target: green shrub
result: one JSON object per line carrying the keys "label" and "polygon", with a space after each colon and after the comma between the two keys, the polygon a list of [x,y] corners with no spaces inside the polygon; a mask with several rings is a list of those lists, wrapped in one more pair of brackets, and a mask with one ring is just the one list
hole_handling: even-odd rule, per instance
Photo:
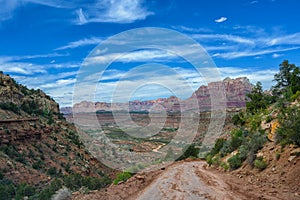
{"label": "green shrub", "polygon": [[15,104],[11,102],[1,102],[0,104],[0,108],[4,110],[8,110],[13,112],[17,114],[20,114],[20,110],[18,106]]}
{"label": "green shrub", "polygon": [[292,101],[296,101],[295,100],[299,99],[300,95],[300,91],[298,91],[293,95],[291,97]]}
{"label": "green shrub", "polygon": [[242,166],[242,160],[239,154],[237,154],[228,159],[229,167],[232,171],[233,170],[237,169]]}
{"label": "green shrub", "polygon": [[227,140],[224,144],[220,151],[220,156],[223,157],[227,155],[227,154],[232,152],[235,150],[231,147],[230,140]]}
{"label": "green shrub", "polygon": [[213,157],[210,153],[206,155],[205,158],[205,159],[209,166],[211,166],[213,162],[212,159]]}
{"label": "green shrub", "polygon": [[245,145],[241,145],[238,150],[240,157],[242,161],[246,160],[246,159],[248,155],[249,150],[247,146]]}
{"label": "green shrub", "polygon": [[245,120],[244,117],[243,112],[241,112],[239,113],[234,115],[231,120],[232,120],[232,123],[237,126],[241,126],[245,124]]}
{"label": "green shrub", "polygon": [[47,174],[51,176],[53,176],[57,175],[57,168],[56,167],[52,167],[48,169]]}
{"label": "green shrub", "polygon": [[283,145],[288,144],[294,144],[298,146],[300,146],[300,112],[299,108],[295,107],[291,107],[286,109],[282,109],[282,113],[280,117],[279,118],[279,126],[276,131],[276,140]]}
{"label": "green shrub", "polygon": [[266,135],[265,133],[257,132],[256,133],[250,134],[250,136],[249,140],[247,144],[248,150],[248,159],[247,159],[249,164],[253,164],[253,163],[256,158],[256,154],[263,146],[267,140]]}
{"label": "green shrub", "polygon": [[262,157],[258,157],[254,162],[254,166],[258,169],[262,171],[263,170],[268,166],[268,164]]}
{"label": "green shrub", "polygon": [[86,187],[91,190],[94,190],[99,189],[111,183],[111,181],[108,177],[104,176],[103,178],[99,178],[93,177],[88,176],[84,177],[79,174],[71,174],[73,175],[65,176],[64,179],[64,183],[66,187],[72,190],[78,190],[82,187]]}
{"label": "green shrub", "polygon": [[121,172],[123,173],[119,173],[118,172],[117,177],[113,182],[116,186],[119,182],[128,180],[132,175],[130,172]]}
{"label": "green shrub", "polygon": [[220,150],[221,150],[224,145],[226,141],[226,139],[222,138],[218,138],[216,141],[214,146],[210,153],[213,155],[214,155],[218,154]]}
{"label": "green shrub", "polygon": [[215,155],[212,159],[212,165],[219,166],[221,164],[221,160],[220,155]]}
{"label": "green shrub", "polygon": [[240,130],[233,130],[231,133],[231,140],[230,144],[233,150],[236,150],[242,143],[244,139],[243,134],[243,130],[239,129]]}
{"label": "green shrub", "polygon": [[18,185],[16,189],[16,197],[14,198],[19,199],[24,199],[21,197],[27,196],[31,196],[35,194],[35,188],[31,186],[26,184],[27,183],[23,183],[19,185]]}
{"label": "green shrub", "polygon": [[44,162],[40,160],[38,160],[38,161],[33,163],[32,166],[33,168],[37,170],[42,168],[44,164]]}
{"label": "green shrub", "polygon": [[199,148],[196,148],[194,144],[192,144],[184,151],[183,155],[182,155],[177,159],[175,160],[179,161],[177,160],[182,160],[190,157],[197,158],[198,158],[200,150]]}
{"label": "green shrub", "polygon": [[226,171],[230,169],[229,168],[228,164],[224,163],[226,162],[221,162],[220,166]]}

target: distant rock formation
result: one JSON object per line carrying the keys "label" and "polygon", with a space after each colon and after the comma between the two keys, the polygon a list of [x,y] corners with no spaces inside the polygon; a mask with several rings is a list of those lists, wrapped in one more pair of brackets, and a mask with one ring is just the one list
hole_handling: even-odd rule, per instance
{"label": "distant rock formation", "polygon": [[[137,111],[156,111],[158,112],[164,110],[168,112],[175,112],[182,111],[193,110],[199,107],[200,110],[209,111],[211,108],[211,96],[218,93],[223,89],[225,92],[224,98],[217,101],[222,104],[228,108],[234,109],[235,108],[244,108],[246,103],[246,95],[252,90],[252,86],[248,78],[244,77],[240,77],[235,79],[227,78],[222,81],[218,82],[214,82],[208,83],[208,86],[201,86],[193,93],[191,97],[185,100],[181,100],[174,96],[167,98],[161,98],[154,100],[140,101],[136,100],[128,103],[117,103],[95,102],[97,103],[85,101],[78,103],[73,106],[73,111],[78,113],[83,112],[108,111],[120,111],[124,110]],[[63,108],[62,112],[66,114],[72,113],[71,108]],[[219,98],[218,96],[213,98]]]}

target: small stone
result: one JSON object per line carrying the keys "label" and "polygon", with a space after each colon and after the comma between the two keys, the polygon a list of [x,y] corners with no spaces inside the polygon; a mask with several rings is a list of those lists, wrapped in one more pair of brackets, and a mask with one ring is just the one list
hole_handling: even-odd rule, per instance
{"label": "small stone", "polygon": [[292,162],[297,156],[290,156],[288,160],[288,162]]}
{"label": "small stone", "polygon": [[145,179],[145,176],[137,175],[136,178],[139,179]]}
{"label": "small stone", "polygon": [[300,148],[296,148],[298,149],[294,149],[290,154],[292,156],[299,156],[300,154]]}

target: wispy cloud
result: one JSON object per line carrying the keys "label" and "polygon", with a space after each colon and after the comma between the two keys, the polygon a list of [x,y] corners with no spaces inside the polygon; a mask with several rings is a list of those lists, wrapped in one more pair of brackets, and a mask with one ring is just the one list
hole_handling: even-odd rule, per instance
{"label": "wispy cloud", "polygon": [[38,74],[43,73],[47,73],[43,66],[35,64],[22,62],[10,62],[8,63],[1,63],[0,66],[0,70],[6,73],[14,73],[26,75]]}
{"label": "wispy cloud", "polygon": [[255,0],[253,1],[251,1],[250,4],[256,4],[260,2],[256,0]]}
{"label": "wispy cloud", "polygon": [[182,26],[172,26],[172,28],[177,30],[179,31],[188,32],[199,33],[197,32],[201,33],[199,32],[206,33],[210,33],[214,31],[212,30],[211,29],[202,27],[198,28],[184,26],[180,25]]}
{"label": "wispy cloud", "polygon": [[0,0],[1,7],[0,12],[0,21],[4,21],[12,18],[16,9],[23,5],[30,4],[35,4],[42,5],[55,8],[63,9],[74,14],[75,12],[76,19],[73,20],[74,23],[80,25],[93,22],[116,23],[131,23],[138,20],[142,20],[146,19],[149,15],[153,15],[155,13],[148,11],[144,4],[143,0],[96,0],[87,2],[85,1],[73,1],[51,0]]}
{"label": "wispy cloud", "polygon": [[17,0],[0,0],[1,9],[0,10],[0,21],[4,21],[12,18],[14,13],[15,9],[21,5],[21,1]]}
{"label": "wispy cloud", "polygon": [[104,54],[92,57],[90,57],[86,60],[86,64],[101,63],[105,63],[110,61],[127,63],[130,62],[143,62],[152,61],[150,62],[159,61],[169,61],[176,58],[176,55],[171,54],[167,52],[160,50],[139,50],[141,51],[128,52],[127,54],[125,53],[118,53]]}
{"label": "wispy cloud", "polygon": [[154,13],[147,10],[143,5],[143,1],[139,0],[105,0],[103,1],[98,1],[95,5],[87,7],[82,7],[76,10],[77,18],[76,23],[80,25],[92,22],[100,22],[121,23],[131,23],[137,20],[141,20],[145,19],[148,15],[153,15]]}
{"label": "wispy cloud", "polygon": [[98,37],[89,37],[91,38],[86,38],[76,41],[71,42],[66,45],[55,49],[55,50],[59,50],[72,49],[84,46],[91,45],[96,45],[103,41],[104,40]]}
{"label": "wispy cloud", "polygon": [[300,45],[300,33],[296,33],[292,34],[286,35],[270,38],[272,39],[266,40],[266,44],[271,46],[278,45],[285,45],[289,44]]}
{"label": "wispy cloud", "polygon": [[295,47],[293,48],[287,48],[273,49],[259,50],[255,49],[249,50],[228,52],[226,53],[217,53],[212,56],[215,57],[220,57],[226,59],[231,59],[243,57],[257,56],[260,55],[271,54],[277,52],[282,52],[294,50],[300,49],[300,47]]}
{"label": "wispy cloud", "polygon": [[273,54],[272,57],[277,58],[281,55],[280,52],[291,51],[300,49],[300,31],[292,34],[274,33],[270,33],[266,32],[263,28],[252,26],[233,26],[230,34],[201,33],[193,32],[189,33],[189,36],[198,41],[209,53],[209,54],[219,58],[232,59],[244,57],[250,57],[252,56],[259,57],[262,55]]}
{"label": "wispy cloud", "polygon": [[221,23],[226,21],[228,19],[225,17],[221,17],[215,20],[216,23]]}
{"label": "wispy cloud", "polygon": [[253,45],[256,43],[251,39],[245,38],[240,36],[229,34],[191,34],[191,37],[198,40],[204,41],[209,39],[212,40],[227,41],[239,43]]}
{"label": "wispy cloud", "polygon": [[50,58],[59,57],[68,56],[69,54],[52,53],[48,53],[50,54],[43,54],[29,55],[13,56],[0,56],[0,63],[14,61],[18,61],[31,59],[42,58]]}
{"label": "wispy cloud", "polygon": [[70,85],[76,82],[76,79],[72,78],[68,78],[70,79],[61,79],[54,81],[56,82],[51,83],[47,83],[40,86],[42,88],[47,89],[52,88],[56,88],[60,87],[60,88],[64,86]]}

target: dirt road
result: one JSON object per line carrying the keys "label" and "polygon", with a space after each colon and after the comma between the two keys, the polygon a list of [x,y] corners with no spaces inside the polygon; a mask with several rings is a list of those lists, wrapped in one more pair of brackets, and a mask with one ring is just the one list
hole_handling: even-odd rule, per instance
{"label": "dirt road", "polygon": [[126,182],[118,185],[113,185],[101,191],[95,191],[93,194],[73,196],[73,199],[83,200],[84,199],[102,199],[109,200],[124,199],[153,200],[207,200],[246,200],[250,199],[261,200],[271,200],[284,199],[268,195],[259,190],[261,189],[254,185],[245,184],[245,182],[238,178],[226,173],[222,173],[216,170],[206,169],[206,163],[203,161],[191,161],[189,162],[181,162],[175,163],[163,170],[150,173],[140,174],[134,176]]}
{"label": "dirt road", "polygon": [[[137,195],[136,199],[143,200],[155,199],[166,200],[197,200],[212,199],[233,200],[248,199],[250,198],[247,194],[237,190],[232,190],[232,186],[226,183],[222,178],[222,177],[212,172],[205,169],[206,164],[203,162],[188,162],[172,166],[167,169],[164,173],[141,192]],[[251,194],[251,198],[262,199],[259,195],[255,195],[255,197]],[[268,199],[272,199],[272,197],[265,197]]]}

